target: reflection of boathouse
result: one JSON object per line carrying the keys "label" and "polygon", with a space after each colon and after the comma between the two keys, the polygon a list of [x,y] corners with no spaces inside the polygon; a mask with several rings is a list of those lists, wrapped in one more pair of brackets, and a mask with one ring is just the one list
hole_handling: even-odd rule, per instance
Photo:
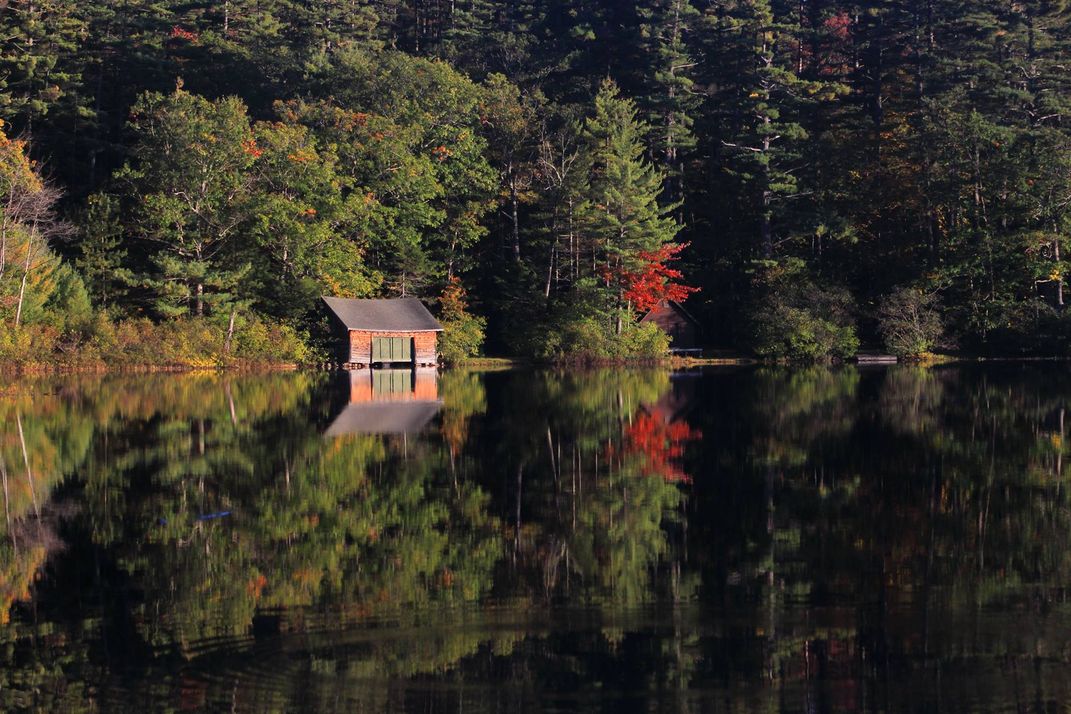
{"label": "reflection of boathouse", "polygon": [[438,395],[437,372],[432,368],[418,369],[397,369],[357,370],[349,372],[349,401],[326,431],[326,436],[339,436],[347,434],[401,434],[421,431],[434,417],[442,405]]}

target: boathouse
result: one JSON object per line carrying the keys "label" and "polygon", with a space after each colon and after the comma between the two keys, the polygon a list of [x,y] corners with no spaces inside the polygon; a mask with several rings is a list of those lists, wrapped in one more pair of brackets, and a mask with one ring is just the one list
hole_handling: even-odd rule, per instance
{"label": "boathouse", "polygon": [[664,300],[650,310],[640,319],[640,324],[653,323],[662,329],[670,338],[670,350],[676,353],[684,353],[698,350],[698,333],[699,323],[680,303],[670,300]]}
{"label": "boathouse", "polygon": [[433,365],[437,363],[437,337],[443,328],[421,301],[415,298],[381,299],[355,299],[322,297],[345,336],[341,356],[345,363],[352,366],[380,366],[405,364],[416,366]]}

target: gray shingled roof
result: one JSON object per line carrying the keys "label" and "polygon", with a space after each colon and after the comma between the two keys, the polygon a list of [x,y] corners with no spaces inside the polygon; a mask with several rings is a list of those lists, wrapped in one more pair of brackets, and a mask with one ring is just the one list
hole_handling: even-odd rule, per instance
{"label": "gray shingled roof", "polygon": [[328,307],[349,330],[362,330],[412,332],[421,331],[442,331],[442,327],[418,298],[379,299],[349,299],[326,296],[322,298]]}

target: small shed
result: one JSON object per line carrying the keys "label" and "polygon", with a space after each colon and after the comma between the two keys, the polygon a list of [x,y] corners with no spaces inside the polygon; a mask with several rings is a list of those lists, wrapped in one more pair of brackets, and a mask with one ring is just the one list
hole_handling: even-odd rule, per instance
{"label": "small shed", "polygon": [[662,329],[670,338],[670,347],[672,351],[690,351],[698,349],[698,339],[699,323],[680,303],[670,300],[664,300],[650,310],[640,319],[640,324],[653,323]]}
{"label": "small shed", "polygon": [[364,366],[405,364],[417,366],[437,364],[437,335],[443,328],[421,301],[415,298],[379,299],[355,299],[323,297],[324,302],[346,334],[342,358],[347,364]]}

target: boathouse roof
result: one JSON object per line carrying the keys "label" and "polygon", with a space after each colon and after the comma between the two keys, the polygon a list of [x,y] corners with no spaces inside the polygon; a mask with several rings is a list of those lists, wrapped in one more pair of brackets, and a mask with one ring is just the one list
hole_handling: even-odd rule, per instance
{"label": "boathouse roof", "polygon": [[324,296],[323,301],[348,330],[364,330],[380,332],[413,332],[442,331],[442,326],[431,314],[420,300],[415,298],[371,299],[355,299],[331,297]]}
{"label": "boathouse roof", "polygon": [[695,319],[681,303],[673,300],[664,300],[653,308],[649,310],[640,318],[640,322],[647,322],[652,320],[658,315],[668,310],[673,311],[680,315],[689,322],[697,326],[699,325],[699,321]]}

